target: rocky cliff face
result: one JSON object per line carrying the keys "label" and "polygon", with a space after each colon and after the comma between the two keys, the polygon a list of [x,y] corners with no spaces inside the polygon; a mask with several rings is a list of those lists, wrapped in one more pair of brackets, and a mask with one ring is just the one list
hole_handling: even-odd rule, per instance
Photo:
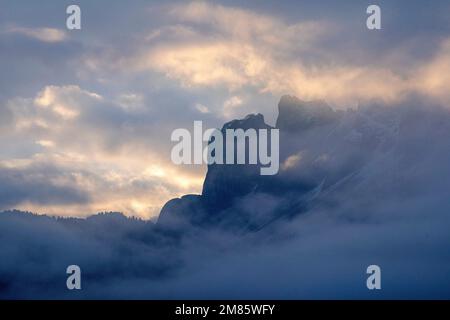
{"label": "rocky cliff face", "polygon": [[[261,220],[254,224],[252,221],[255,216],[259,216],[257,212],[244,213],[234,206],[239,205],[243,197],[252,198],[252,196],[267,198],[272,194],[276,195],[287,191],[296,195],[304,194],[314,189],[319,184],[304,180],[298,181],[292,184],[289,179],[285,180],[286,174],[282,173],[278,176],[260,176],[260,165],[212,164],[208,168],[201,195],[189,195],[176,199],[172,199],[162,208],[158,222],[160,226],[183,227],[190,225],[199,226],[224,223],[228,225],[242,224],[259,228]],[[276,127],[280,129],[282,136],[299,134],[312,128],[329,124],[338,119],[338,114],[323,101],[306,102],[290,96],[282,96],[279,105],[279,115]],[[265,123],[263,115],[254,113],[240,120],[234,120],[225,124],[221,129],[225,142],[225,129],[273,129]],[[281,151],[281,161],[285,161],[290,155],[289,148],[287,144]],[[275,217],[265,217],[268,222]],[[300,208],[297,200],[295,207]],[[289,210],[289,206],[284,208],[284,211]],[[263,200],[260,205],[265,205]]]}
{"label": "rocky cliff face", "polygon": [[[234,200],[257,189],[264,177],[260,175],[260,165],[240,164],[210,164],[208,168],[201,195],[186,195],[179,199],[172,199],[165,205],[161,211],[158,223],[161,225],[170,226],[203,225],[220,222],[223,218],[221,215],[226,209],[232,206]],[[247,115],[244,119],[230,121],[223,126],[221,130],[225,145],[226,141],[225,129],[269,129],[273,128],[265,123],[263,115],[259,114]]]}
{"label": "rocky cliff face", "polygon": [[[247,194],[256,189],[261,182],[260,168],[259,164],[254,165],[246,164],[242,165],[230,164],[213,164],[208,166],[208,170],[206,176],[203,187],[202,196],[208,209],[217,212],[230,206],[235,198]],[[225,124],[221,130],[225,140],[225,130],[228,129],[266,129],[270,130],[272,127],[268,125],[264,122],[264,117],[260,114],[250,115],[241,120],[234,120]],[[248,154],[245,155],[248,159]]]}
{"label": "rocky cliff face", "polygon": [[[332,207],[347,202],[357,206],[375,206],[380,199],[403,196],[427,191],[424,181],[442,181],[434,178],[437,173],[429,159],[450,159],[450,146],[439,147],[426,141],[436,135],[434,141],[440,143],[450,136],[450,119],[448,110],[435,109],[431,113],[424,107],[399,106],[394,108],[374,106],[344,111],[335,111],[322,101],[307,102],[290,96],[283,96],[278,106],[280,112],[275,126],[280,130],[280,172],[274,176],[260,176],[258,165],[209,165],[201,195],[191,195],[169,201],[160,213],[159,225],[193,225],[200,226],[223,225],[251,230],[259,230],[280,219],[287,219],[319,206]],[[251,115],[241,120],[234,120],[224,125],[222,132],[227,128],[269,128],[262,115]],[[439,171],[440,175],[450,177],[450,166],[445,166]],[[362,213],[357,218],[365,217]]]}

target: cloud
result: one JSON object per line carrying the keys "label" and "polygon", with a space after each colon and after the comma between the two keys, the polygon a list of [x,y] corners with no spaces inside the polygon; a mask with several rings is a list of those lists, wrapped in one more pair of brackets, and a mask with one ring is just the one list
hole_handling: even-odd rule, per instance
{"label": "cloud", "polygon": [[289,156],[283,163],[281,167],[282,167],[282,170],[289,170],[298,166],[302,158],[302,154],[300,151],[299,153]]}
{"label": "cloud", "polygon": [[[327,124],[322,123],[297,132],[282,132],[284,138],[282,152],[286,164],[301,161],[302,167],[291,165],[285,174],[267,181],[259,180],[257,188],[246,194],[238,193],[231,206],[222,211],[206,211],[206,227],[185,224],[185,229],[168,230],[151,222],[129,219],[117,214],[96,215],[85,219],[58,219],[21,213],[0,212],[0,252],[3,258],[0,262],[0,298],[153,299],[441,299],[450,297],[448,244],[450,240],[448,202],[450,148],[446,138],[450,131],[450,110],[412,100],[391,108],[374,105],[344,112]],[[17,167],[9,169],[16,182],[18,176],[33,182],[40,176],[54,178],[54,183],[61,183],[60,177],[52,169],[26,170]],[[83,290],[73,293],[64,287],[66,266],[78,264],[82,271]],[[382,273],[382,291],[373,292],[366,289],[366,267],[373,264],[380,265]],[[219,202],[231,187],[223,176],[208,186],[218,192]],[[172,180],[176,175],[153,166],[145,174]],[[255,177],[245,175],[241,165],[232,177],[239,186]],[[305,180],[320,183],[321,188],[315,188],[312,193],[299,183]],[[39,199],[45,199],[46,188],[39,184],[31,184]],[[256,222],[265,228],[251,230],[249,222]],[[183,207],[182,216],[190,215],[192,207]],[[304,206],[295,205],[300,198],[311,202]],[[6,171],[0,170],[2,181],[8,181]],[[325,155],[328,160],[317,165],[316,161]],[[62,199],[73,202],[73,194]],[[61,187],[58,192],[73,191]],[[275,212],[270,224],[264,224]],[[124,178],[115,174],[111,180]]]}
{"label": "cloud", "polygon": [[[308,21],[303,23],[288,25],[273,17],[255,14],[246,10],[196,2],[185,5],[172,6],[168,11],[168,15],[177,25],[170,28],[164,27],[156,36],[152,37],[151,47],[141,49],[137,56],[123,60],[126,66],[130,65],[136,69],[154,69],[180,81],[184,86],[208,86],[225,85],[231,90],[236,90],[247,85],[254,85],[263,86],[267,80],[262,74],[269,72],[275,56],[282,57],[290,54],[292,50],[302,50],[311,46],[318,35],[328,32],[326,22],[319,23]],[[188,34],[184,31],[180,34],[180,30],[189,30]],[[179,25],[185,23],[189,25]]]}
{"label": "cloud", "polygon": [[127,93],[125,94],[121,94],[118,99],[118,104],[125,109],[125,110],[134,112],[138,112],[144,108],[144,98],[142,95],[138,94],[131,93]]}
{"label": "cloud", "polygon": [[41,41],[51,43],[55,43],[65,41],[68,37],[65,31],[59,29],[53,28],[38,28],[16,27],[12,27],[7,29],[7,33],[13,33],[22,35]]}
{"label": "cloud", "polygon": [[[304,4],[301,11],[292,3],[283,3],[275,10],[261,3],[244,6],[198,2],[170,4],[152,4],[150,10],[143,10],[141,3],[111,8],[107,14],[131,17],[140,22],[132,26],[124,20],[116,22],[122,28],[105,28],[101,20],[89,20],[91,32],[78,34],[73,40],[63,29],[15,27],[1,34],[2,74],[0,78],[0,139],[2,163],[11,166],[30,166],[33,162],[51,164],[68,172],[82,173],[76,188],[85,188],[94,194],[87,205],[66,207],[68,214],[100,210],[121,210],[141,216],[155,215],[166,200],[184,193],[200,193],[205,167],[176,167],[167,161],[170,157],[170,131],[176,128],[190,128],[194,120],[203,120],[208,127],[220,127],[225,119],[240,117],[252,112],[264,113],[266,119],[276,119],[276,104],[281,94],[296,94],[304,100],[322,98],[338,108],[354,107],[373,99],[393,104],[408,100],[411,94],[422,95],[430,103],[448,104],[448,31],[439,19],[422,21],[420,26],[386,16],[386,29],[380,33],[366,33],[363,21],[365,11],[348,10],[338,15],[323,9],[323,4]],[[38,17],[48,17],[40,6],[33,6],[38,14],[29,21],[20,21],[21,4],[10,4],[6,7],[5,26],[44,25]],[[64,211],[59,205],[47,207],[24,203],[20,208],[54,213]],[[437,5],[427,7],[426,12],[446,11]],[[401,12],[401,5],[391,5],[389,12]],[[404,22],[409,26],[407,36],[402,32]],[[413,14],[421,16],[423,12],[415,7]],[[44,40],[57,41],[55,47]]]}
{"label": "cloud", "polygon": [[[156,71],[179,83],[185,88],[225,88],[233,95],[253,89],[260,93],[269,93],[277,96],[289,92],[308,100],[315,99],[325,99],[334,105],[343,107],[354,106],[358,103],[375,99],[391,103],[399,102],[412,93],[424,94],[436,100],[448,102],[448,97],[443,93],[449,90],[445,72],[439,74],[438,69],[445,68],[449,57],[447,39],[442,40],[439,50],[428,58],[407,63],[403,62],[404,69],[394,62],[405,49],[400,45],[384,48],[384,54],[376,59],[367,53],[367,59],[348,59],[354,54],[349,48],[343,53],[339,51],[333,56],[333,48],[328,45],[337,41],[344,31],[330,20],[303,21],[295,23],[287,23],[278,17],[257,13],[244,9],[200,2],[170,6],[166,11],[169,25],[155,31],[147,42],[142,43],[131,56],[118,55],[118,64],[122,69],[137,72]],[[412,59],[409,55],[403,59]]]}
{"label": "cloud", "polygon": [[416,89],[426,95],[438,98],[441,103],[446,104],[450,103],[450,39],[445,39],[440,45],[437,51],[431,60],[424,65],[419,67],[417,71],[417,77],[415,83]]}
{"label": "cloud", "polygon": [[243,100],[238,96],[232,96],[223,103],[223,113],[225,117],[229,119],[235,115],[236,115],[236,109],[240,107],[243,103]]}
{"label": "cloud", "polygon": [[[64,288],[67,264],[80,263],[88,284],[78,297],[101,298],[312,298],[375,297],[364,288],[366,266],[377,260],[383,271],[383,290],[379,297],[449,298],[448,215],[449,163],[447,114],[434,104],[449,104],[449,43],[448,2],[426,6],[408,3],[409,16],[404,15],[404,2],[383,2],[383,30],[374,34],[364,28],[365,6],[351,2],[335,4],[281,2],[275,7],[262,2],[252,2],[242,7],[201,2],[152,5],[152,10],[143,10],[141,2],[112,5],[100,18],[85,15],[90,32],[80,32],[73,39],[62,29],[14,27],[0,34],[0,88],[0,209],[17,208],[55,215],[85,216],[98,211],[118,211],[144,218],[155,217],[167,199],[202,190],[205,168],[177,167],[170,164],[170,133],[174,128],[187,127],[200,118],[210,127],[223,125],[223,118],[242,116],[250,112],[265,112],[266,118],[276,116],[276,103],[282,93],[296,94],[304,100],[321,98],[341,108],[365,105],[348,113],[344,121],[280,140],[290,146],[281,148],[283,168],[279,180],[260,183],[252,194],[237,198],[230,210],[221,212],[242,231],[252,219],[262,223],[279,209],[286,216],[307,210],[294,200],[319,199],[324,201],[286,223],[275,223],[268,231],[240,236],[215,229],[166,234],[154,229],[151,223],[113,216],[61,221],[46,217],[22,218],[0,214],[0,296],[5,297],[74,297]],[[42,25],[48,23],[62,24],[57,8],[29,3],[9,2],[0,13],[5,25]],[[370,99],[387,102],[365,110]],[[90,2],[82,2],[81,8],[95,9]],[[115,29],[103,22],[114,21]]]}
{"label": "cloud", "polygon": [[331,26],[325,21],[309,21],[291,24],[286,24],[280,19],[270,15],[260,14],[242,8],[211,4],[204,2],[193,2],[186,4],[180,4],[172,6],[169,10],[169,15],[181,23],[188,23],[193,24],[193,27],[203,27],[220,35],[243,42],[256,43],[261,44],[263,48],[271,47],[278,47],[280,51],[287,46],[292,48],[292,44],[298,48],[307,47],[316,40],[318,36],[328,33],[327,27]]}
{"label": "cloud", "polygon": [[[33,169],[37,171],[41,168],[55,168],[48,171],[43,170],[41,178],[45,180],[46,173],[50,185],[61,185],[62,192],[64,187],[69,187],[75,191],[89,194],[89,198],[69,203],[57,201],[57,197],[63,193],[54,193],[53,197],[37,202],[26,180],[17,180],[15,190],[23,185],[22,197],[15,202],[0,201],[3,209],[18,208],[35,212],[45,212],[51,214],[79,216],[101,211],[121,211],[127,214],[148,218],[157,215],[163,204],[171,198],[192,190],[201,190],[203,172],[196,170],[185,170],[166,161],[165,155],[169,156],[170,148],[161,137],[160,127],[148,127],[153,120],[153,110],[145,107],[142,97],[138,94],[123,93],[118,99],[109,99],[75,85],[57,86],[51,85],[42,89],[32,98],[15,98],[8,101],[7,105],[12,114],[12,126],[3,138],[13,141],[27,151],[24,155],[12,154],[6,149],[0,150],[8,159],[0,162],[0,168],[25,172]],[[168,138],[170,128],[166,128],[164,132]]]}
{"label": "cloud", "polygon": [[39,107],[51,109],[55,114],[59,116],[64,120],[71,120],[79,116],[79,113],[85,102],[84,100],[88,99],[101,100],[102,98],[100,95],[82,90],[77,86],[65,86],[61,87],[53,86],[48,86],[43,90],[42,90],[34,100],[34,104]]}
{"label": "cloud", "polygon": [[197,110],[201,113],[208,113],[210,112],[209,108],[202,104],[198,103],[196,104],[195,105],[196,110]]}
{"label": "cloud", "polygon": [[4,210],[13,207],[26,203],[33,203],[43,207],[55,205],[58,206],[64,206],[74,204],[85,204],[89,202],[90,196],[86,190],[78,189],[73,175],[67,172],[62,171],[55,167],[43,165],[34,164],[24,167],[11,167],[0,165],[0,175],[2,182],[0,190],[0,209]]}

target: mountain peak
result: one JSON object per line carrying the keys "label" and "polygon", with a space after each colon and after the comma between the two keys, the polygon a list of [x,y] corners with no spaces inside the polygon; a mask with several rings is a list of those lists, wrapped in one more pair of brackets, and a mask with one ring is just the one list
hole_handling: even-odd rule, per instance
{"label": "mountain peak", "polygon": [[245,130],[251,128],[258,129],[265,128],[269,128],[269,127],[265,122],[264,117],[261,113],[258,113],[254,114],[249,114],[243,119],[239,119],[233,120],[224,124],[222,130],[227,129],[243,129]]}

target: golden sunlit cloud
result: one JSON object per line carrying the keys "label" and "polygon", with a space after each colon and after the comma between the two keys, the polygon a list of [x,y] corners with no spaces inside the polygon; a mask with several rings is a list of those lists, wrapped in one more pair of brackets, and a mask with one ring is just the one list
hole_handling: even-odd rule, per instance
{"label": "golden sunlit cloud", "polygon": [[36,28],[16,27],[12,27],[7,29],[6,33],[14,33],[24,35],[28,37],[33,38],[40,41],[52,43],[64,41],[67,39],[67,35],[65,31],[59,29],[51,28]]}
{"label": "golden sunlit cloud", "polygon": [[[330,63],[313,64],[303,61],[303,54],[324,54],[326,49],[322,49],[315,43],[335,32],[335,27],[324,21],[313,22],[307,21],[294,24],[286,24],[274,17],[253,13],[247,10],[195,2],[188,4],[172,6],[168,12],[169,17],[175,20],[176,28],[166,27],[153,34],[149,43],[143,45],[136,55],[119,59],[123,68],[135,71],[153,70],[165,74],[168,78],[178,80],[183,87],[226,87],[234,96],[239,91],[251,87],[262,93],[269,93],[278,96],[287,92],[297,95],[305,99],[325,99],[336,106],[354,106],[362,101],[377,99],[387,102],[398,102],[411,92],[417,92],[448,101],[449,82],[448,77],[450,54],[448,47],[449,40],[445,40],[436,56],[411,70],[400,73],[383,64],[383,59],[370,64],[354,65],[337,61]],[[395,47],[391,49],[391,55],[395,55]],[[180,36],[180,30],[189,30]],[[156,41],[164,36],[165,40]]]}
{"label": "golden sunlit cloud", "polygon": [[[56,173],[47,175],[46,183],[58,188],[72,188],[89,195],[89,199],[86,203],[44,204],[26,201],[17,205],[18,209],[57,215],[87,215],[102,211],[120,211],[126,214],[144,218],[155,217],[166,201],[189,192],[200,192],[203,183],[204,169],[194,171],[176,166],[166,160],[159,150],[153,150],[151,141],[139,143],[129,140],[112,150],[104,142],[115,128],[108,129],[87,124],[89,112],[93,112],[99,108],[123,108],[122,103],[134,103],[140,99],[132,95],[122,96],[117,104],[113,101],[107,101],[98,94],[84,90],[76,86],[49,86],[38,92],[34,99],[12,99],[8,105],[13,112],[17,126],[15,134],[29,137],[40,149],[28,158],[13,158],[0,162],[0,167],[23,171],[31,171],[35,168],[44,167]],[[60,113],[59,106],[63,106],[78,116],[70,118]],[[50,126],[22,125],[26,123],[34,124],[38,119],[42,122],[53,124]],[[128,104],[125,110],[129,111]]]}

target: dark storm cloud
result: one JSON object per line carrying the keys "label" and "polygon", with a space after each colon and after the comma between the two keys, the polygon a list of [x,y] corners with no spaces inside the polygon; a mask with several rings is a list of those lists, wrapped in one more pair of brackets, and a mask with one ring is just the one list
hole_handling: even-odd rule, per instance
{"label": "dark storm cloud", "polygon": [[[87,203],[90,198],[89,194],[82,190],[77,189],[74,178],[52,166],[33,166],[25,168],[10,168],[0,167],[0,208],[3,210],[15,207],[24,202],[32,202],[40,205],[44,205],[52,203],[61,205],[68,204],[78,204]],[[51,181],[56,178],[65,178],[69,180],[65,186]]]}

